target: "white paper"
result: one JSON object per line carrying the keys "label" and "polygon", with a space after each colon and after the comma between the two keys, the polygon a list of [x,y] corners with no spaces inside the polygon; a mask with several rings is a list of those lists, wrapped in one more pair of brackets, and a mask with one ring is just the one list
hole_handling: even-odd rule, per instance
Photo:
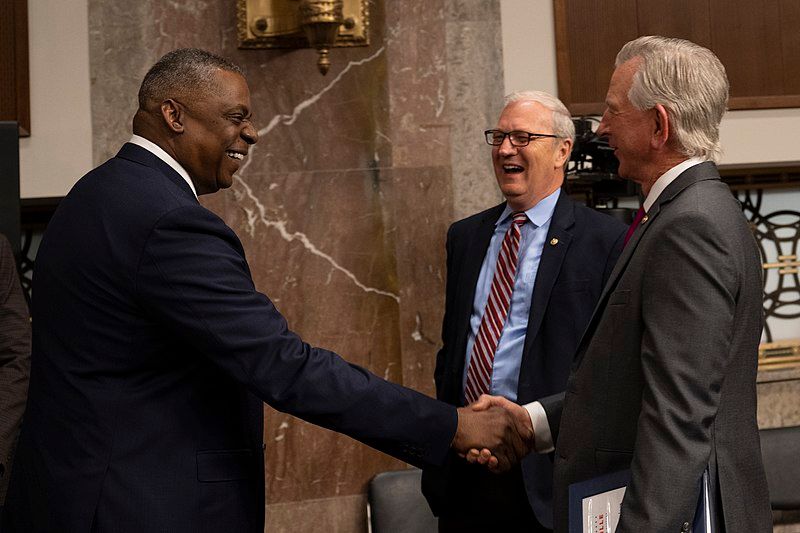
{"label": "white paper", "polygon": [[616,489],[584,498],[582,502],[583,533],[613,533],[619,522],[622,501],[625,493],[626,487],[621,487]]}

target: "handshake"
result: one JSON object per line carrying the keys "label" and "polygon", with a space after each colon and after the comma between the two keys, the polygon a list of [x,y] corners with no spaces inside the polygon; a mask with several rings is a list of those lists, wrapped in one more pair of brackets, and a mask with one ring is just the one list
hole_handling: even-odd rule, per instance
{"label": "handshake", "polygon": [[530,417],[525,408],[502,397],[483,394],[475,403],[458,409],[458,426],[451,447],[469,462],[484,465],[490,470],[496,472],[503,472],[508,470],[535,449],[534,442],[534,433]]}

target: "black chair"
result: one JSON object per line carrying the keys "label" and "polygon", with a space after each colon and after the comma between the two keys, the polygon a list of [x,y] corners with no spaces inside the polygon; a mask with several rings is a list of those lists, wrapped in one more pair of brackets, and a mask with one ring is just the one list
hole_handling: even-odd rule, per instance
{"label": "black chair", "polygon": [[772,508],[776,510],[800,510],[800,426],[794,426],[760,430],[761,448],[763,461],[766,473]]}
{"label": "black chair", "polygon": [[367,509],[368,521],[368,529],[373,533],[436,533],[438,529],[438,520],[432,513],[420,489],[421,477],[421,470],[414,468],[400,471],[384,472],[376,475],[369,484]]}

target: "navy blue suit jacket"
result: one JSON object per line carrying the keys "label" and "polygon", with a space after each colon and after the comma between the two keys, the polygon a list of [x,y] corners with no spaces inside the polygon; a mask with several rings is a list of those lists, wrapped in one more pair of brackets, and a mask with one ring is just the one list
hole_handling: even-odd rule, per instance
{"label": "navy blue suit jacket", "polygon": [[454,408],[383,380],[327,351],[311,347],[294,334],[267,297],[255,290],[241,242],[222,220],[199,204],[185,181],[170,167],[145,149],[127,143],[115,157],[81,179],[61,203],[49,225],[36,259],[35,274],[33,353],[30,395],[4,516],[4,531],[224,532],[263,532],[264,492],[262,400],[280,410],[346,434],[419,466],[443,462],[458,422]]}
{"label": "navy blue suit jacket", "polygon": [[[626,227],[614,218],[574,202],[563,190],[556,205],[536,276],[519,377],[517,403],[524,404],[564,390],[575,351],[604,285],[620,253]],[[451,225],[447,240],[447,282],[445,312],[442,331],[443,345],[437,356],[435,378],[438,398],[453,405],[463,405],[462,381],[471,312],[480,270],[498,218],[505,207],[504,203]],[[529,501],[540,523],[552,528],[552,458],[547,455],[531,454],[522,461],[523,476]],[[447,495],[447,468],[425,470],[423,490],[433,509],[438,511]]]}

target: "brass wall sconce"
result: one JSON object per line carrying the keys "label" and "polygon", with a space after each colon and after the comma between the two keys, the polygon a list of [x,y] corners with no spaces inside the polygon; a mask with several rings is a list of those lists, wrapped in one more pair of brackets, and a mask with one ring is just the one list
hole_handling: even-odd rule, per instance
{"label": "brass wall sconce", "polygon": [[330,49],[334,47],[367,46],[369,42],[368,37],[368,0],[237,0],[239,48],[248,49],[279,48],[315,48],[318,52],[317,66],[321,74],[326,75],[331,65],[329,55]]}

